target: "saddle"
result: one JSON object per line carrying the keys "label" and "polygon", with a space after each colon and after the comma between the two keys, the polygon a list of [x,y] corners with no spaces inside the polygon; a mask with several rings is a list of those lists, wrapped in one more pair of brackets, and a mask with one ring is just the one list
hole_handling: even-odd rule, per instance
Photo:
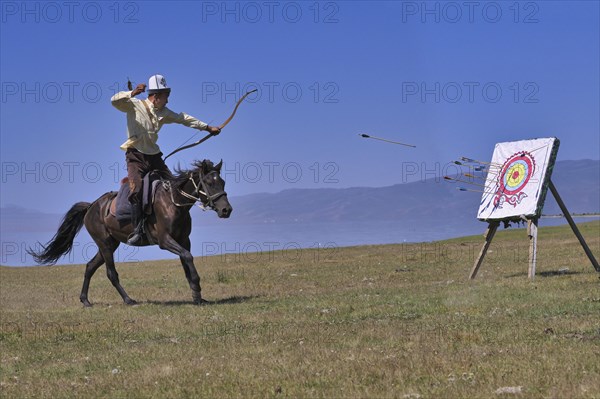
{"label": "saddle", "polygon": [[[121,180],[121,185],[117,194],[111,201],[109,208],[110,214],[116,218],[121,223],[125,223],[131,221],[131,204],[128,199],[130,191],[129,184],[129,179],[126,177]],[[151,215],[153,212],[153,205],[156,192],[158,186],[161,181],[160,175],[153,171],[145,175],[142,180],[142,209],[146,215]]]}

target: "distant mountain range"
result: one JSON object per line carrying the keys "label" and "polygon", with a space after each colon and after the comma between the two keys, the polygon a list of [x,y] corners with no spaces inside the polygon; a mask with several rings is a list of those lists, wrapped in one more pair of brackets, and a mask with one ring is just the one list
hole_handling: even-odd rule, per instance
{"label": "distant mountain range", "polygon": [[[381,187],[370,187],[311,189],[290,189],[275,193],[253,194],[230,198],[234,211],[228,223],[257,224],[323,223],[376,221],[397,222],[402,225],[421,226],[427,227],[475,222],[481,194],[455,190],[460,184],[446,182],[440,177],[417,182]],[[571,213],[600,213],[600,160],[558,161],[554,168],[552,180]],[[48,214],[16,206],[0,207],[1,233],[6,234],[30,231],[55,231],[63,214]],[[543,213],[549,215],[562,213],[549,192]],[[194,218],[194,223],[203,225],[220,222],[215,218]]]}
{"label": "distant mountain range", "polygon": [[[337,189],[292,189],[273,194],[253,194],[230,199],[234,209],[232,216],[233,221],[241,223],[285,223],[359,221],[397,221],[403,224],[424,224],[429,226],[463,222],[475,219],[479,205],[481,193],[457,191],[456,187],[471,187],[468,185],[445,181],[441,176],[423,181],[376,188],[364,187]],[[552,180],[571,213],[600,213],[600,161],[591,160],[557,162],[553,171]],[[562,213],[551,193],[548,193],[543,213],[549,215]]]}

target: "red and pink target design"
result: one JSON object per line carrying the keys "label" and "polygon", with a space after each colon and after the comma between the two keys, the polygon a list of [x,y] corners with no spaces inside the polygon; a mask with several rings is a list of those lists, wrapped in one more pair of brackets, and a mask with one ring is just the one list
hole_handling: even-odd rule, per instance
{"label": "red and pink target design", "polygon": [[508,158],[502,166],[498,178],[499,187],[494,200],[494,206],[500,208],[506,203],[516,207],[528,195],[522,191],[531,179],[535,172],[535,160],[531,153],[523,151]]}
{"label": "red and pink target design", "polygon": [[559,147],[559,139],[550,137],[498,143],[494,147],[491,162],[485,163],[487,172],[483,191],[477,216],[481,220],[523,220],[523,217],[537,218],[541,216],[549,181]]}

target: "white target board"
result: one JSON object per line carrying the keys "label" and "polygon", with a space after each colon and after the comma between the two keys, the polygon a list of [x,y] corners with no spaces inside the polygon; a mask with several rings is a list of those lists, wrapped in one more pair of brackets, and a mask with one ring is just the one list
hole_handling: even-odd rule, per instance
{"label": "white target board", "polygon": [[501,143],[496,144],[485,182],[485,186],[477,216],[481,221],[496,220],[518,220],[523,216],[529,218],[540,218],[547,190],[559,145],[559,140],[555,138],[540,138],[536,139]]}

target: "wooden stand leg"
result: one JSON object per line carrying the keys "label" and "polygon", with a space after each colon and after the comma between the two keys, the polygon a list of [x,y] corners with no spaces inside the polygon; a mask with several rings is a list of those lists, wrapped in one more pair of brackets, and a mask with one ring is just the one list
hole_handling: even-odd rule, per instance
{"label": "wooden stand leg", "polygon": [[561,210],[579,241],[590,261],[597,272],[600,272],[600,266],[595,258],[592,253],[576,225],[564,203],[559,195],[557,190],[554,185],[551,179],[549,183],[549,188],[558,204]]}
{"label": "wooden stand leg", "polygon": [[470,275],[469,279],[474,279],[479,269],[483,262],[483,260],[490,246],[492,240],[499,226],[499,222],[490,222],[486,231],[484,235],[485,239],[486,240],[472,269]]}
{"label": "wooden stand leg", "polygon": [[537,243],[538,223],[538,219],[529,219],[528,222],[527,233],[529,237],[530,242],[529,249],[529,265],[528,276],[532,281],[535,277],[536,266],[537,256]]}

